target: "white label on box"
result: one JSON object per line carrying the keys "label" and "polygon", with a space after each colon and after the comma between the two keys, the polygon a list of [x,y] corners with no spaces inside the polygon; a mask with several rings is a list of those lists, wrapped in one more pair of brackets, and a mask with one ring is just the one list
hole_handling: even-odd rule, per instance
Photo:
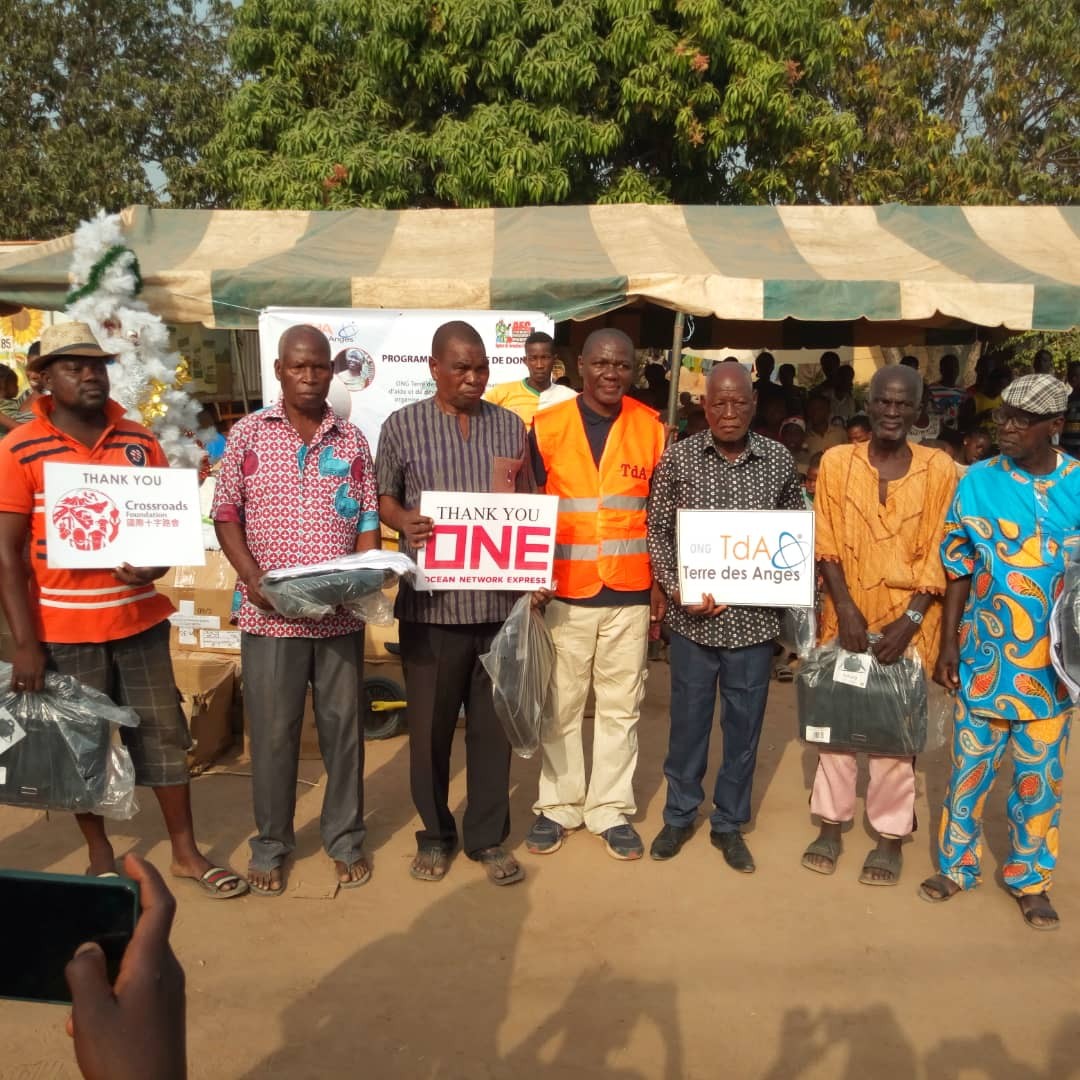
{"label": "white label on box", "polygon": [[7,779],[6,775],[7,771],[6,767],[0,767],[0,785],[6,785]]}
{"label": "white label on box", "polygon": [[200,647],[205,649],[239,651],[241,646],[241,632],[237,630],[202,629],[199,635],[199,641]]}
{"label": "white label on box", "polygon": [[169,618],[170,624],[182,631],[186,630],[205,629],[215,630],[220,629],[221,621],[219,616],[187,614],[181,611],[173,614]]}
{"label": "white label on box", "polygon": [[7,709],[0,707],[0,753],[4,753],[25,737],[25,732],[13,716]]}
{"label": "white label on box", "polygon": [[179,629],[178,638],[180,644],[190,645],[194,646],[198,643],[194,629]]}
{"label": "white label on box", "polygon": [[808,726],[805,731],[805,738],[808,742],[829,743],[831,738],[831,727],[818,727]]}
{"label": "white label on box", "polygon": [[859,688],[865,688],[868,681],[871,663],[871,656],[867,653],[854,653],[841,649],[837,657],[833,672],[833,678],[834,682],[853,686]]}

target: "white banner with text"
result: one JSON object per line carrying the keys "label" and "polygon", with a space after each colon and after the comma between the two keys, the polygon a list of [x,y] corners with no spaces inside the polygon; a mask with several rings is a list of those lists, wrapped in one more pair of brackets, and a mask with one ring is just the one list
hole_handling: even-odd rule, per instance
{"label": "white banner with text", "polygon": [[462,319],[474,327],[482,337],[490,365],[489,386],[525,378],[528,373],[524,363],[524,340],[536,330],[554,334],[554,320],[539,312],[286,308],[270,307],[259,315],[260,362],[264,406],[274,403],[280,395],[273,368],[280,336],[293,325],[312,324],[329,338],[334,373],[329,400],[338,415],[346,416],[364,432],[374,456],[382,423],[395,409],[430,396],[435,391],[429,365],[432,338],[436,329],[445,322]]}

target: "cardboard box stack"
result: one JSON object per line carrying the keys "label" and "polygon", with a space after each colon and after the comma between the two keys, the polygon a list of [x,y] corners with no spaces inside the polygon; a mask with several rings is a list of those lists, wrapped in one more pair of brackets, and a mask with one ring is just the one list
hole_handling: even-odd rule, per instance
{"label": "cardboard box stack", "polygon": [[205,766],[211,763],[233,744],[240,731],[241,715],[235,706],[240,684],[240,632],[231,622],[235,584],[235,572],[221,551],[207,549],[205,566],[171,568],[158,583],[159,590],[171,600],[177,610],[171,618],[170,648],[175,676],[195,744],[189,759],[191,764]]}
{"label": "cardboard box stack", "polygon": [[240,631],[231,624],[236,578],[235,572],[222,551],[207,550],[205,566],[171,568],[158,583],[158,589],[172,601],[177,610],[170,620],[173,628],[170,637],[171,648],[174,654],[192,653],[229,654],[239,660],[240,646]]}
{"label": "cardboard box stack", "polygon": [[194,744],[189,754],[189,766],[205,766],[210,764],[234,744],[233,726],[234,698],[238,675],[238,664],[233,658],[224,656],[189,654],[173,655],[173,669],[184,712],[188,722]]}

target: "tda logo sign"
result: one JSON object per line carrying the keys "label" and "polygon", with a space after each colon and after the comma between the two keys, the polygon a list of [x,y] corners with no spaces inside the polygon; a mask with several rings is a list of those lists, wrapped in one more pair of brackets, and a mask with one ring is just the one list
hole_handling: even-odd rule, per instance
{"label": "tda logo sign", "polygon": [[813,604],[814,529],[812,513],[800,510],[731,511],[679,510],[678,529],[680,590],[684,599],[708,595],[725,604],[759,606],[809,606]]}
{"label": "tda logo sign", "polygon": [[715,536],[709,544],[692,544],[691,551],[696,554],[712,554],[722,567],[715,572],[715,578],[722,580],[744,580],[780,582],[800,580],[802,567],[811,559],[811,546],[804,536],[786,530],[770,535],[765,533],[736,535],[722,534]]}
{"label": "tda logo sign", "polygon": [[771,563],[773,568],[779,570],[794,570],[806,563],[810,557],[809,546],[804,537],[795,535],[787,531],[780,531],[771,554]]}

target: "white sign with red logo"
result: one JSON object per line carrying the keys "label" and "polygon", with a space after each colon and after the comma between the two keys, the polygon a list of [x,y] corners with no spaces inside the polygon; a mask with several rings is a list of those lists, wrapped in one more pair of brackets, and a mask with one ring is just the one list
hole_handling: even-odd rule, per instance
{"label": "white sign with red logo", "polygon": [[538,311],[480,311],[289,308],[269,307],[259,314],[259,341],[264,405],[276,403],[281,391],[273,369],[281,334],[294,325],[311,324],[328,338],[334,371],[329,400],[338,415],[349,418],[364,434],[374,455],[382,423],[394,410],[430,396],[434,391],[429,365],[432,337],[437,327],[451,320],[464,320],[474,327],[482,338],[489,363],[489,386],[526,378],[528,371],[524,363],[525,339],[536,330],[554,334],[554,320]]}
{"label": "white sign with red logo", "polygon": [[558,496],[448,492],[422,492],[419,512],[435,521],[432,537],[415,557],[420,570],[415,587],[425,590],[465,589],[527,591],[551,587],[558,505]]}
{"label": "white sign with red logo", "polygon": [[46,560],[51,568],[75,569],[114,568],[126,562],[136,567],[187,565],[201,565],[205,563],[197,470],[189,469],[122,467],[113,465],[45,463]]}

